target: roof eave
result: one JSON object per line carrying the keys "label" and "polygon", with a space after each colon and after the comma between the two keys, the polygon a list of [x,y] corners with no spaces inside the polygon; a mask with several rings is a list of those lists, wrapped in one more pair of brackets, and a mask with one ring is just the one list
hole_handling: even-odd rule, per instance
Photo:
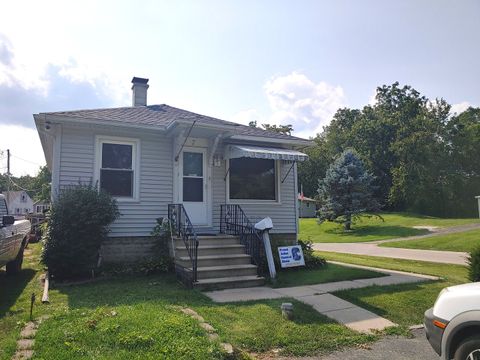
{"label": "roof eave", "polygon": [[290,145],[294,145],[306,147],[314,146],[314,142],[310,140],[294,139],[290,139],[274,138],[257,136],[245,135],[234,135],[229,138],[235,140],[240,140],[260,142],[269,143],[273,143]]}
{"label": "roof eave", "polygon": [[45,157],[48,169],[52,172],[53,146],[53,136],[47,133],[45,128],[45,124],[46,118],[42,118],[40,114],[34,114],[33,117],[41,143]]}
{"label": "roof eave", "polygon": [[110,120],[105,120],[99,121],[98,119],[82,117],[71,117],[63,115],[58,115],[41,113],[39,114],[34,114],[34,116],[46,116],[46,119],[52,121],[61,123],[82,124],[94,125],[103,126],[113,125],[121,127],[129,128],[142,129],[153,130],[166,131],[167,126],[154,125],[150,125],[131,123],[127,123],[118,121]]}

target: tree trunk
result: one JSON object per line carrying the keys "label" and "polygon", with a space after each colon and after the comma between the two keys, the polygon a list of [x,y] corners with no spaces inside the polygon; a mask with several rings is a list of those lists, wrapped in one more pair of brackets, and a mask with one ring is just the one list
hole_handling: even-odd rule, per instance
{"label": "tree trunk", "polygon": [[349,214],[350,215],[346,215],[346,220],[344,224],[344,229],[347,231],[351,230],[351,215]]}

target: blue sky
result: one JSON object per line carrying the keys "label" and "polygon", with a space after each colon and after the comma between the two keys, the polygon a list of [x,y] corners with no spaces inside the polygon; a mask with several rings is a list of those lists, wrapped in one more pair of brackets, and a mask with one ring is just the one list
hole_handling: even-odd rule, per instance
{"label": "blue sky", "polygon": [[[14,174],[34,173],[38,165],[44,162],[33,126],[32,112],[130,105],[130,81],[133,76],[149,77],[150,81],[148,104],[165,103],[201,113],[244,123],[254,119],[261,123],[293,124],[296,136],[309,137],[320,131],[339,107],[361,107],[372,101],[376,86],[398,82],[412,86],[429,98],[444,97],[458,112],[469,105],[480,106],[480,1],[419,0],[387,1],[359,0],[312,1],[79,1],[19,1],[2,3],[0,15],[0,151],[10,147],[17,157],[31,161],[14,160],[12,166]],[[0,159],[0,172],[4,164]]]}

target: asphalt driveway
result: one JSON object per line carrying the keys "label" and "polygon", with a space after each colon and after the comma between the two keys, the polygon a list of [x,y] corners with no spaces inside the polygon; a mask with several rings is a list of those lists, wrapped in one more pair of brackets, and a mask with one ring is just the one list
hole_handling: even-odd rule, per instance
{"label": "asphalt driveway", "polygon": [[[335,352],[329,355],[316,357],[295,358],[295,360],[342,360],[348,359],[361,360],[409,360],[413,359],[432,360],[438,360],[440,359],[431,347],[426,339],[424,329],[412,330],[413,338],[409,338],[394,336],[387,336],[365,348],[350,348],[343,351]],[[293,358],[281,358],[285,360],[294,360]]]}

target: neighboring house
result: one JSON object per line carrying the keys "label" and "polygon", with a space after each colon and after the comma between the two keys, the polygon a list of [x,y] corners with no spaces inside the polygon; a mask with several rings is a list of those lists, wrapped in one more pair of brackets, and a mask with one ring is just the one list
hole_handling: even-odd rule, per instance
{"label": "neighboring house", "polygon": [[42,214],[48,210],[50,209],[50,203],[41,200],[36,202],[33,205],[33,212],[37,214]]}
{"label": "neighboring house", "polygon": [[299,193],[298,198],[298,214],[300,218],[312,218],[316,217],[317,205],[317,201],[314,199],[303,196],[303,198]]}
{"label": "neighboring house", "polygon": [[197,232],[219,232],[222,204],[239,204],[250,219],[259,219],[269,216],[273,221],[272,238],[295,243],[297,236],[297,161],[307,160],[307,156],[298,150],[312,145],[311,141],[226,121],[165,105],[146,105],[148,79],[133,78],[133,107],[128,107],[42,113],[33,115],[44,151],[48,167],[52,173],[52,196],[67,186],[82,183],[97,183],[117,199],[121,216],[111,227],[109,244],[104,245],[105,260],[132,260],[145,254],[142,249],[152,243],[149,237],[158,217],[167,217],[167,205],[173,203],[183,204]]}
{"label": "neighboring house", "polygon": [[30,197],[27,192],[23,191],[4,191],[3,193],[6,199],[9,213],[13,215],[20,216],[28,214],[33,211],[33,201]]}

